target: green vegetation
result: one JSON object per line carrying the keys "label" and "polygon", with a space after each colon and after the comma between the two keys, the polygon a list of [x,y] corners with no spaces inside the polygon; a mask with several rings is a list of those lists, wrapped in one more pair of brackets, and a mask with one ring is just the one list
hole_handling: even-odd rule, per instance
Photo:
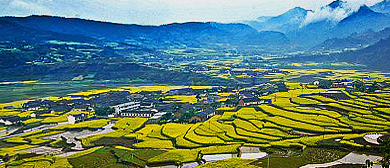
{"label": "green vegetation", "polygon": [[231,167],[238,168],[257,168],[259,167],[252,164],[253,163],[257,161],[253,159],[246,159],[234,158],[230,158],[232,159],[218,160],[220,161],[209,162],[205,164],[195,167],[198,168],[233,168]]}
{"label": "green vegetation", "polygon": [[[341,158],[348,154],[348,152],[333,149],[315,148],[306,148],[301,154],[297,153],[296,156],[284,157],[280,156],[279,157],[277,153],[282,153],[280,152],[276,152],[275,154],[271,154],[270,161],[270,167],[275,168],[296,167],[304,166],[304,165],[308,164],[325,163],[333,161]],[[252,163],[255,165],[262,167],[267,167],[268,162],[268,158],[258,160],[256,163]]]}
{"label": "green vegetation", "polygon": [[107,125],[109,120],[103,119],[98,119],[100,120],[95,120],[87,121],[78,123],[71,125],[73,124],[64,125],[56,127],[50,128],[52,130],[63,130],[80,129],[96,129],[101,128],[106,125]]}
{"label": "green vegetation", "polygon": [[[122,118],[118,120],[114,126],[114,127],[118,129],[116,131],[107,133],[99,134],[91,136],[81,139],[83,146],[90,147],[98,145],[102,142],[98,143],[99,140],[103,138],[107,138],[104,140],[108,140],[111,138],[120,138],[132,133],[142,127],[147,120],[146,118]],[[131,140],[121,139],[121,142],[130,143],[132,142],[125,142]],[[103,141],[103,145],[104,143],[105,145],[107,141]],[[95,142],[97,143],[95,145],[94,141]]]}
{"label": "green vegetation", "polygon": [[176,165],[180,165],[181,163],[192,162],[198,160],[200,155],[198,150],[176,149],[175,149],[167,152],[154,157],[148,160],[151,164],[166,163],[175,163]]}
{"label": "green vegetation", "polygon": [[89,168],[98,167],[108,167],[106,168],[113,167],[132,167],[131,165],[127,165],[120,162],[118,160],[115,156],[115,151],[113,151],[117,149],[106,148],[102,148],[97,150],[92,153],[87,154],[77,157],[68,158],[70,164],[75,167],[84,167],[86,168],[91,167]]}
{"label": "green vegetation", "polygon": [[[218,108],[212,104],[220,115],[216,115],[203,122],[193,124],[157,122],[159,124],[149,124],[147,118],[123,118],[95,119],[70,125],[63,125],[4,138],[2,143],[19,144],[15,146],[6,146],[1,149],[1,156],[9,155],[14,156],[17,151],[45,145],[68,150],[75,144],[68,144],[65,139],[51,140],[41,139],[43,137],[57,134],[72,130],[99,129],[107,125],[110,121],[115,122],[114,131],[86,137],[81,139],[83,147],[87,150],[68,157],[64,160],[52,157],[46,159],[36,156],[29,161],[24,159],[20,162],[10,161],[15,166],[47,166],[58,164],[57,160],[76,167],[123,167],[173,164],[178,165],[189,162],[200,161],[202,155],[213,154],[238,153],[238,149],[242,146],[249,146],[258,147],[268,152],[274,150],[292,150],[288,156],[271,155],[271,167],[280,167],[287,166],[298,167],[310,163],[322,163],[332,161],[345,155],[348,151],[339,151],[335,149],[324,149],[318,147],[340,147],[361,150],[368,150],[372,147],[360,141],[364,135],[372,133],[387,133],[390,128],[390,112],[387,107],[390,96],[383,92],[365,93],[346,92],[344,88],[330,89],[307,88],[307,84],[295,83],[286,83],[287,87],[293,89],[286,92],[278,92],[259,98],[272,99],[272,104],[253,105],[244,107]],[[76,110],[64,113],[58,112],[36,118],[31,118],[23,122],[24,126],[34,125],[38,126],[45,123],[56,123],[66,121],[67,115],[83,113]],[[176,88],[187,88],[184,86],[142,86],[116,89],[133,93],[145,90],[167,92]],[[161,101],[168,99],[193,104],[194,109],[201,108],[202,104],[198,102],[196,95],[178,95],[170,97],[164,97]],[[229,159],[247,167],[257,166],[264,167],[267,163],[267,159],[255,160]],[[19,112],[17,108],[11,109],[1,108],[2,116],[10,116],[14,115],[29,117],[32,111]],[[351,99],[339,100],[331,96],[325,96],[325,92],[337,90]],[[218,161],[205,164],[198,167],[210,167],[217,166],[226,167],[233,166],[237,163],[231,164],[225,161]],[[115,90],[114,88],[104,90],[92,90],[72,95],[87,95]],[[23,102],[14,102],[6,104],[20,108]],[[70,99],[72,98],[47,97],[43,99],[58,100]],[[107,115],[106,111],[95,111],[101,115]],[[175,119],[173,122],[182,122]],[[5,107],[6,103],[0,106]]]}

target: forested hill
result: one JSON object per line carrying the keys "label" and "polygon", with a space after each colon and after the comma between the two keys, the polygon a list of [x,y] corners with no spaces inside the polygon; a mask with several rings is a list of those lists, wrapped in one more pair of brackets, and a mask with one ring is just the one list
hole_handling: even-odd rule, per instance
{"label": "forested hill", "polygon": [[290,42],[283,33],[269,31],[265,32],[259,32],[246,24],[224,24],[211,22],[203,23],[199,22],[181,23],[176,23],[159,26],[151,26],[131,25],[111,23],[71,18],[66,18],[47,16],[31,16],[29,17],[2,17],[0,20],[15,23],[26,28],[47,31],[75,36],[85,36],[101,40],[116,41],[130,41],[135,43],[150,44],[160,47],[168,47],[174,45],[181,45],[196,46],[216,43],[220,43],[230,45],[246,44],[251,45],[286,45]]}

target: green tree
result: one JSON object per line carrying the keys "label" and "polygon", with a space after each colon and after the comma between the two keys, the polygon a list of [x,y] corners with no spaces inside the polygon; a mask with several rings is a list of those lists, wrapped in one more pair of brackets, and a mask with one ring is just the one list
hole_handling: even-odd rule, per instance
{"label": "green tree", "polygon": [[372,161],[368,160],[366,160],[366,164],[361,167],[364,168],[372,168],[372,167],[374,163]]}
{"label": "green tree", "polygon": [[107,116],[114,113],[116,111],[112,108],[108,107],[100,107],[99,109],[98,107],[95,111],[95,114],[99,116]]}
{"label": "green tree", "polygon": [[381,164],[383,168],[389,168],[390,162],[390,138],[388,138],[383,141],[383,146],[381,147],[381,151],[383,154],[383,159],[381,160]]}
{"label": "green tree", "polygon": [[329,80],[321,80],[318,87],[321,88],[325,89],[329,89],[331,86],[332,82]]}

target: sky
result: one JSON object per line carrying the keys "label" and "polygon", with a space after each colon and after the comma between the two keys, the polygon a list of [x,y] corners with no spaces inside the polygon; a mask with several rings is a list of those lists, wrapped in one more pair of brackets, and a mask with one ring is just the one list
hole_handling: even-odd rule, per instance
{"label": "sky", "polygon": [[[18,16],[41,15],[47,15],[95,20],[118,23],[130,24],[153,25],[158,25],[179,22],[187,22],[194,21],[205,22],[212,21],[225,23],[234,22],[245,20],[253,20],[261,16],[276,16],[285,12],[292,8],[297,7],[314,10],[319,10],[324,6],[332,2],[334,0],[0,0],[0,16]],[[382,0],[348,0],[353,4],[366,4],[370,6]]]}

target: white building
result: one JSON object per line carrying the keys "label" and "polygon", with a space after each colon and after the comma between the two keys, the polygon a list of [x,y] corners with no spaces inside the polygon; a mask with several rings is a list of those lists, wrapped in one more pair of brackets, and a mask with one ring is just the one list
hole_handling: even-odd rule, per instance
{"label": "white building", "polygon": [[152,120],[156,120],[159,119],[164,115],[168,113],[166,112],[160,112],[153,115],[153,116],[148,119]]}
{"label": "white building", "polygon": [[86,114],[82,113],[84,114],[70,115],[66,118],[68,118],[68,122],[69,124],[73,124],[86,120],[88,118],[88,114]]}
{"label": "white building", "polygon": [[110,107],[114,109],[116,114],[118,114],[125,110],[130,110],[135,109],[140,107],[140,102],[130,102],[126,103],[113,106]]}
{"label": "white building", "polygon": [[158,110],[154,109],[141,109],[137,110],[127,110],[120,113],[120,116],[123,117],[134,117],[149,118],[153,116],[154,114],[158,113]]}

